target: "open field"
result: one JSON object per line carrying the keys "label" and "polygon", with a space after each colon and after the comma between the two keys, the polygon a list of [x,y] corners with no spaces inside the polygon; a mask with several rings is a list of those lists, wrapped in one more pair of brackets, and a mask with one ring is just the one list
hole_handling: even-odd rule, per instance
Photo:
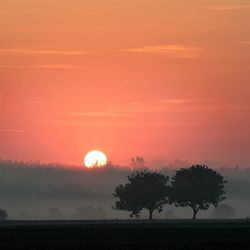
{"label": "open field", "polygon": [[172,221],[155,221],[151,222],[143,221],[41,221],[7,221],[0,224],[0,241],[1,249],[92,249],[96,248],[103,249],[201,249],[249,249],[250,245],[250,221],[244,220],[234,220],[226,221],[198,220],[194,222],[186,220],[176,220]]}

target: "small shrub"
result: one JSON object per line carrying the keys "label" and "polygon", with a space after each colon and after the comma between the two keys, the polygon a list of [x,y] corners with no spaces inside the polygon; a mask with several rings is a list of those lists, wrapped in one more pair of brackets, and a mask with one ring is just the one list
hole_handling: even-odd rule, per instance
{"label": "small shrub", "polygon": [[0,220],[6,220],[8,216],[8,214],[6,210],[0,209]]}

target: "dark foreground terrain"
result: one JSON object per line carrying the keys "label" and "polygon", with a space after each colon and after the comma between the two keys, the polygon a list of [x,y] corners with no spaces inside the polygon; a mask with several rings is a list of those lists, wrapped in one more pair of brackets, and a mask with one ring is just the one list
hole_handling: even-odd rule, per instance
{"label": "dark foreground terrain", "polygon": [[15,221],[8,221],[0,223],[0,249],[97,249],[149,249],[246,249],[250,249],[250,221],[245,220],[219,221],[202,220],[196,221],[177,220],[175,221],[156,221],[152,222],[142,221],[70,221],[52,222],[46,221],[42,222],[36,221],[29,222]]}

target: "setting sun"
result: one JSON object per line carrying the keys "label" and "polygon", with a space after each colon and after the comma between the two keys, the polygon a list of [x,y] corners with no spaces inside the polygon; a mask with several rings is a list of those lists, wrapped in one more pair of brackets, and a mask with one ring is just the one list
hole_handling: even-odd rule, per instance
{"label": "setting sun", "polygon": [[107,163],[107,159],[106,155],[103,152],[96,150],[92,151],[89,151],[91,152],[87,153],[84,159],[84,164],[87,168],[98,167],[102,167]]}
{"label": "setting sun", "polygon": [[250,0],[57,0],[0,0],[0,249],[42,249],[47,248],[66,249],[77,248],[81,249],[110,247],[108,249],[196,249],[229,249],[247,249],[250,233],[250,20]]}

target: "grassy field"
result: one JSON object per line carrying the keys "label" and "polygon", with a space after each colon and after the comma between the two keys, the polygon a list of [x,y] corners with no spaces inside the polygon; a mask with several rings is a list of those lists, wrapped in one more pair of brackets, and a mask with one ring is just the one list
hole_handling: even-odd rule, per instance
{"label": "grassy field", "polygon": [[250,221],[244,220],[203,220],[191,221],[187,220],[157,221],[150,222],[146,221],[118,221],[8,221],[0,223],[0,249],[97,249],[150,249],[232,249],[250,249]]}

